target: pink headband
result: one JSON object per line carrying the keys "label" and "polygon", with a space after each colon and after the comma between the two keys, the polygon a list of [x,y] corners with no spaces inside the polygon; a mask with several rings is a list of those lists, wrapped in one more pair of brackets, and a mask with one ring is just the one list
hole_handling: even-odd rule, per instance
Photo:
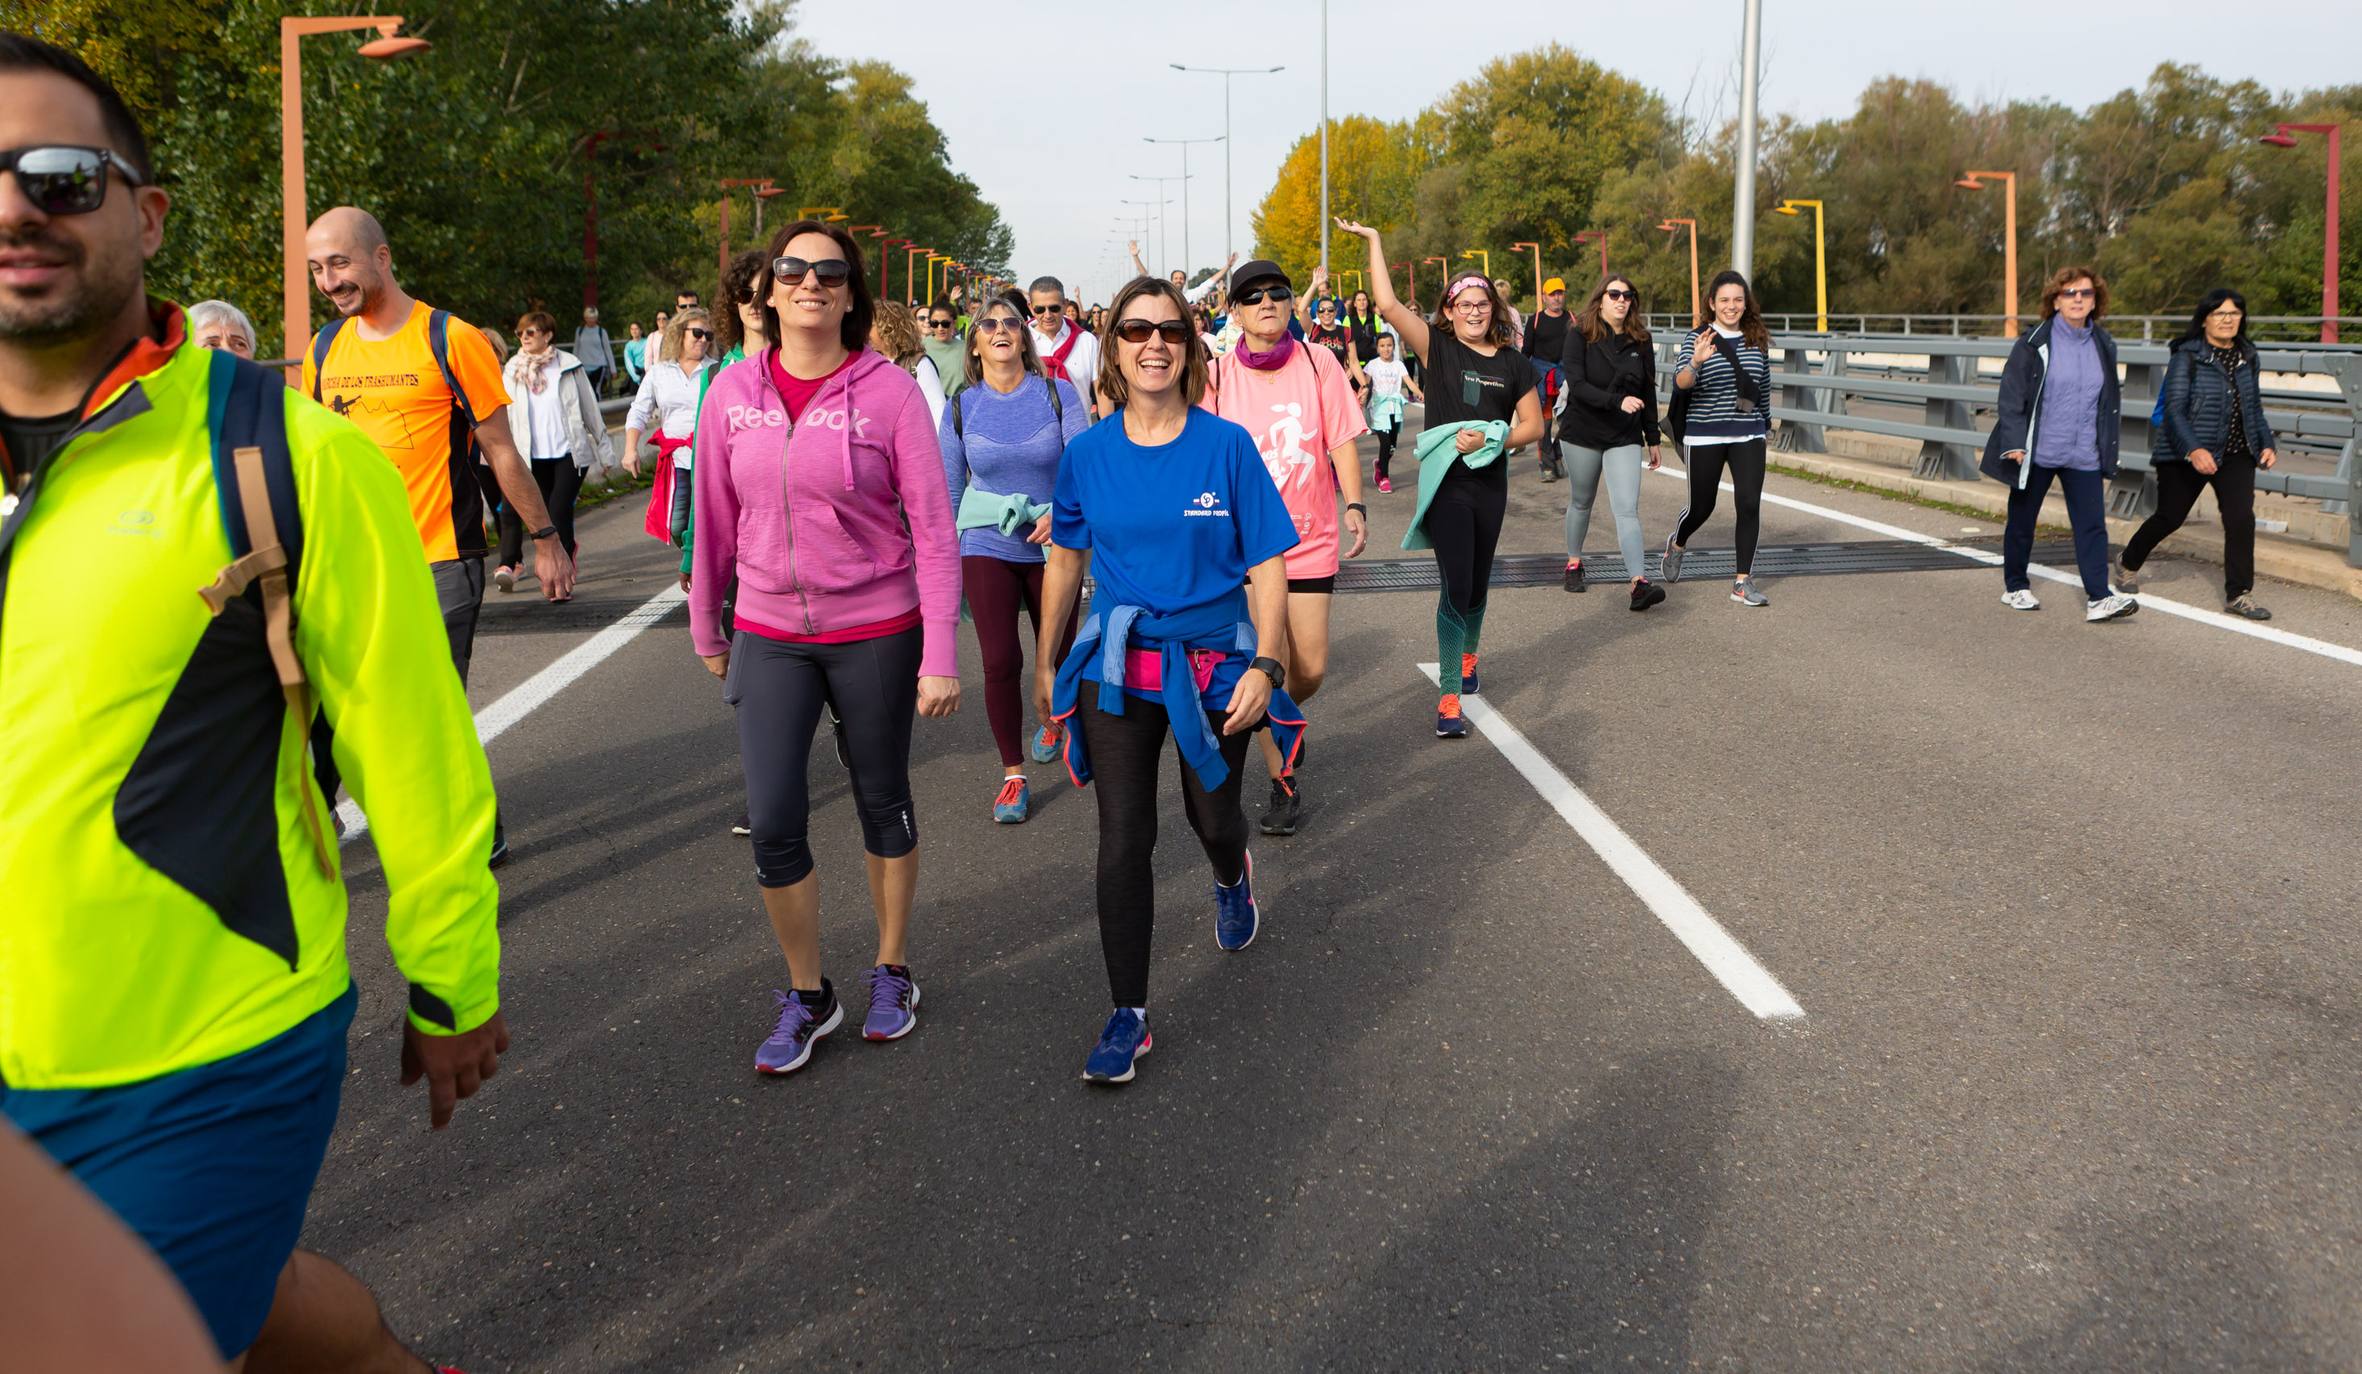
{"label": "pink headband", "polygon": [[1444,298],[1446,305],[1453,304],[1462,289],[1471,285],[1485,288],[1489,294],[1491,287],[1490,279],[1479,273],[1470,273],[1454,280],[1447,289]]}

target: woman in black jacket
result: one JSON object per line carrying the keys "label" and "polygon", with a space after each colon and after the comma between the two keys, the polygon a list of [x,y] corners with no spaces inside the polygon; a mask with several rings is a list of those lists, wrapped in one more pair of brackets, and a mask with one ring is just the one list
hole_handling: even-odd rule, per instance
{"label": "woman in black jacket", "polygon": [[2244,332],[2245,304],[2240,292],[2218,287],[2204,296],[2183,336],[2172,347],[2158,411],[2163,423],[2152,425],[2151,447],[2158,488],[2158,507],[2127,544],[2115,572],[2116,586],[2128,592],[2137,589],[2136,575],[2157,545],[2181,526],[2203,489],[2213,486],[2225,533],[2225,612],[2260,622],[2271,614],[2252,600],[2255,473],[2276,464],[2275,440],[2262,408],[2257,351]]}
{"label": "woman in black jacket", "polygon": [[1645,443],[1647,469],[1656,469],[1661,461],[1653,349],[1631,278],[1613,273],[1600,280],[1567,330],[1558,363],[1568,390],[1558,438],[1558,453],[1570,486],[1566,520],[1567,560],[1563,580],[1567,592],[1585,591],[1582,555],[1601,478],[1605,476],[1625,572],[1630,581],[1630,610],[1643,611],[1665,599],[1666,593],[1645,578],[1644,538],[1638,509]]}

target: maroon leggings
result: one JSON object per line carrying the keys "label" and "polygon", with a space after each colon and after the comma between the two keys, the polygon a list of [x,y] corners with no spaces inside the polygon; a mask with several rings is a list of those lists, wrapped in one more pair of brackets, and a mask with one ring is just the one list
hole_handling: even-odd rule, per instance
{"label": "maroon leggings", "polygon": [[[1043,616],[1044,564],[1018,563],[987,556],[962,556],[964,590],[979,641],[984,668],[986,712],[1004,767],[1020,765],[1024,759],[1024,654],[1018,624],[1020,607],[1031,617],[1036,641]],[[1070,613],[1058,650],[1061,661],[1071,648],[1077,628]]]}

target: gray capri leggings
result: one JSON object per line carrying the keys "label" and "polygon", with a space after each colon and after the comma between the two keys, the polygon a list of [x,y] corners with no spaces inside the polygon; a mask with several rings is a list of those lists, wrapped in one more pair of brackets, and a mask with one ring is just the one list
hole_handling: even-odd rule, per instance
{"label": "gray capri leggings", "polygon": [[807,838],[809,812],[808,771],[813,740],[825,706],[833,704],[842,726],[865,851],[889,859],[909,854],[917,845],[909,766],[923,630],[917,626],[885,637],[840,644],[786,643],[741,630],[734,637],[723,697],[736,711],[758,883],[765,888],[792,886],[815,868]]}
{"label": "gray capri leggings", "polygon": [[1588,533],[1600,479],[1604,475],[1616,528],[1617,540],[1627,578],[1644,576],[1644,537],[1638,509],[1645,450],[1640,445],[1625,445],[1603,451],[1561,442],[1560,446],[1569,487],[1569,500],[1565,520],[1568,559],[1579,559]]}

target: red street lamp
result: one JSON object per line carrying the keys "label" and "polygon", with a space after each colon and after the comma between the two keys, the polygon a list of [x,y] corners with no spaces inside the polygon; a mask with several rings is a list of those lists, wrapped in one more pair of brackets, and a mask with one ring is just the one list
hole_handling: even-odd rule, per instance
{"label": "red street lamp", "polygon": [[911,240],[901,237],[883,237],[879,244],[880,268],[879,291],[878,297],[881,302],[891,301],[888,287],[891,251],[894,247],[908,244]]}
{"label": "red street lamp", "polygon": [[2283,123],[2277,125],[2274,133],[2258,139],[2264,144],[2284,148],[2297,147],[2296,132],[2325,135],[2327,145],[2326,203],[2324,251],[2321,343],[2339,342],[2338,316],[2340,312],[2339,254],[2341,194],[2341,151],[2340,126],[2333,123]]}
{"label": "red street lamp", "polygon": [[1574,242],[1578,244],[1594,241],[1598,243],[1602,278],[1608,274],[1608,231],[1604,230],[1578,232],[1574,237]]}
{"label": "red street lamp", "polygon": [[309,343],[309,281],[305,237],[308,227],[299,39],[306,35],[375,28],[381,36],[362,45],[359,51],[365,57],[382,61],[406,57],[431,47],[427,40],[396,36],[405,19],[397,15],[283,18],[280,22],[282,91],[282,189],[285,357],[301,359]]}
{"label": "red street lamp", "polygon": [[[768,177],[720,179],[719,185],[723,193],[720,209],[719,230],[718,274],[727,276],[729,261],[729,234],[730,190],[743,187],[771,188],[774,180]],[[757,190],[757,203],[758,216],[761,206],[761,191]]]}

